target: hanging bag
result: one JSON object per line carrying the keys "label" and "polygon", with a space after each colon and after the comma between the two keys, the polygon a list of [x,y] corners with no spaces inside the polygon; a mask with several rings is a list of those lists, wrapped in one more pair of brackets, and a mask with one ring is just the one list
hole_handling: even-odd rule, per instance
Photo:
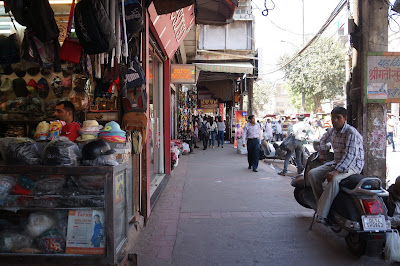
{"label": "hanging bag", "polygon": [[81,57],[82,53],[82,47],[79,41],[70,38],[71,30],[72,26],[72,22],[75,6],[75,0],[73,0],[71,6],[70,12],[67,29],[67,35],[60,50],[60,60],[74,63],[75,64],[79,64],[80,62]]}
{"label": "hanging bag", "polygon": [[107,13],[101,1],[95,0],[81,0],[76,6],[74,16],[74,18],[76,33],[83,48],[84,52],[90,55],[112,51],[111,50],[116,47],[117,43],[116,37]]}
{"label": "hanging bag", "polygon": [[136,55],[131,62],[131,64],[128,70],[127,69],[126,79],[126,83],[128,90],[134,88],[139,87],[144,84],[145,84],[145,75],[143,69],[140,64]]}
{"label": "hanging bag", "polygon": [[291,134],[284,139],[279,147],[282,150],[289,151],[287,152],[292,152],[295,148],[295,136],[292,134]]}

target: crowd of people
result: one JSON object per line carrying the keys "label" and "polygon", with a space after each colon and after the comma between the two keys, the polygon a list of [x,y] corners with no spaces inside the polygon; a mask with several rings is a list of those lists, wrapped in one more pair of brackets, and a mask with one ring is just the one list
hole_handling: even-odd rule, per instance
{"label": "crowd of people", "polygon": [[210,147],[215,148],[215,144],[217,143],[217,147],[223,148],[224,142],[224,136],[226,129],[225,122],[220,115],[215,117],[205,115],[203,116],[195,116],[192,122],[193,124],[192,139],[194,144],[194,148],[199,148],[196,143],[201,140],[203,144],[203,151]]}

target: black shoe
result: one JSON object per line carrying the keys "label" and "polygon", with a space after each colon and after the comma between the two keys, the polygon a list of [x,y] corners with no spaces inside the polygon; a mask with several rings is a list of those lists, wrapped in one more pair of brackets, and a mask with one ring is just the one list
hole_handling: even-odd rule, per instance
{"label": "black shoe", "polygon": [[203,150],[206,150],[206,148],[203,148]]}
{"label": "black shoe", "polygon": [[258,172],[258,170],[257,169],[253,169],[253,172]]}
{"label": "black shoe", "polygon": [[194,146],[194,148],[201,148],[198,146]]}
{"label": "black shoe", "polygon": [[282,172],[278,172],[278,175],[285,176],[286,174],[286,172],[284,171],[280,171]]}
{"label": "black shoe", "polygon": [[253,167],[249,166],[248,169],[251,169]]}
{"label": "black shoe", "polygon": [[223,149],[223,146],[222,147]]}

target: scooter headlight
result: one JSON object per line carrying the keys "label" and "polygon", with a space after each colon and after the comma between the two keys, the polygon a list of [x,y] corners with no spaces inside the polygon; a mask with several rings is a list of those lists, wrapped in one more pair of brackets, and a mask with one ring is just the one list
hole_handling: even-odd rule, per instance
{"label": "scooter headlight", "polygon": [[355,230],[360,230],[361,228],[360,223],[358,222],[346,220],[345,223],[345,227]]}

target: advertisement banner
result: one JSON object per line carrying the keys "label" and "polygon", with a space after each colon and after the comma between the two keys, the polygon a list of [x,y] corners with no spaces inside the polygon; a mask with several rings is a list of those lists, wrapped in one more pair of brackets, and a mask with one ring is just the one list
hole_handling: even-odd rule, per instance
{"label": "advertisement banner", "polygon": [[367,81],[366,83],[365,94],[368,102],[391,103],[400,103],[400,53],[380,52],[370,52],[368,56],[368,66],[366,76]]}
{"label": "advertisement banner", "polygon": [[221,116],[224,121],[225,116],[224,111],[224,105],[225,104],[221,103],[220,102],[219,107],[218,115]]}
{"label": "advertisement banner", "polygon": [[105,254],[105,228],[104,226],[105,222],[105,218],[104,211],[100,210],[70,210],[68,218],[67,237],[66,246],[66,253],[71,254]]}
{"label": "advertisement banner", "polygon": [[234,148],[237,148],[238,146],[238,138],[242,137],[243,133],[243,129],[245,125],[247,122],[247,111],[235,111],[235,133],[234,144]]}

